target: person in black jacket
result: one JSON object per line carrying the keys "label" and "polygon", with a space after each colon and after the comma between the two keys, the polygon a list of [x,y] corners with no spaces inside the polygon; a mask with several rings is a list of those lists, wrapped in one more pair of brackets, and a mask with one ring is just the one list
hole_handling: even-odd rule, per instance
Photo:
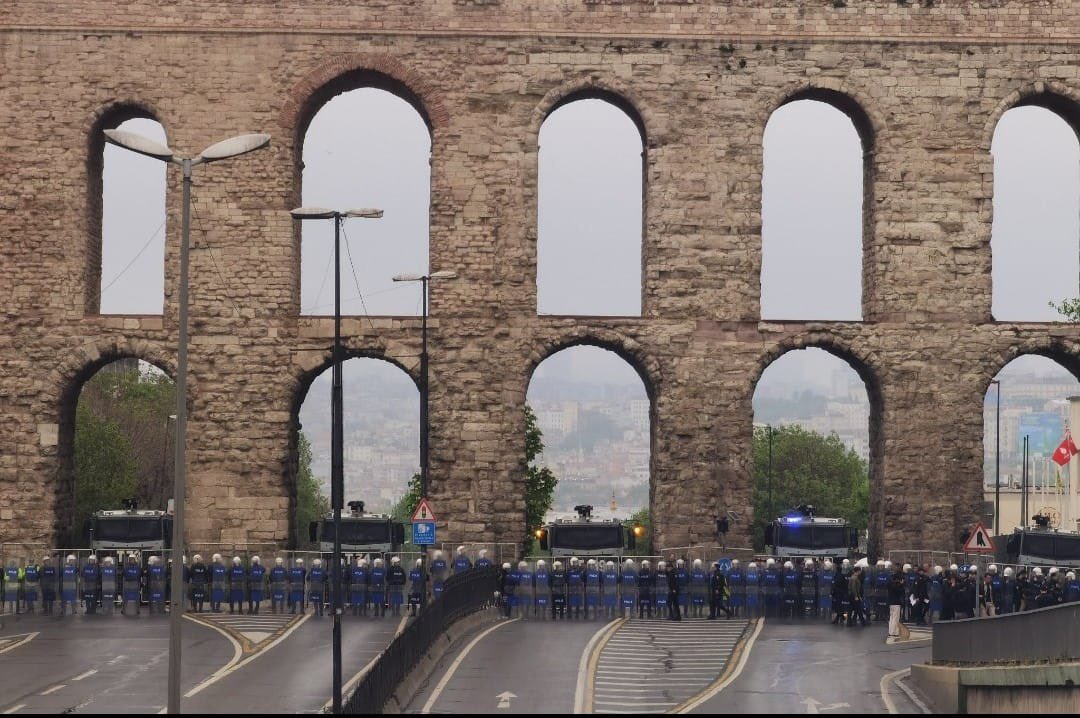
{"label": "person in black jacket", "polygon": [[845,621],[846,606],[848,602],[848,583],[850,575],[838,570],[833,580],[831,592],[831,607],[833,614],[832,625],[843,625]]}
{"label": "person in black jacket", "polygon": [[728,592],[728,587],[727,578],[723,573],[719,562],[713,563],[713,571],[709,578],[709,601],[710,611],[708,619],[713,620],[717,618],[720,611],[723,611],[728,619],[733,618],[733,612],[725,603]]}
{"label": "person in black jacket", "polygon": [[929,580],[925,566],[919,566],[912,588],[912,594],[916,602],[913,608],[912,614],[917,624],[921,626],[926,625],[925,617],[927,608],[929,604]]}
{"label": "person in black jacket", "polygon": [[680,587],[677,574],[675,557],[670,557],[669,569],[667,573],[668,607],[669,614],[668,619],[674,621],[682,621],[679,603]]}

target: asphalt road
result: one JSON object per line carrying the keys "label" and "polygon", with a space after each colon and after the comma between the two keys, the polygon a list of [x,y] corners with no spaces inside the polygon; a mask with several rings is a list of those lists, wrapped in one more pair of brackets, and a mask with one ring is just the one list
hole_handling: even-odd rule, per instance
{"label": "asphalt road", "polygon": [[[699,706],[694,712],[709,713],[770,713],[780,715],[800,713],[887,713],[881,692],[881,678],[889,673],[930,659],[931,641],[923,640],[886,645],[886,624],[874,623],[867,627],[838,627],[822,622],[784,623],[769,619],[755,640],[744,668],[735,680],[717,695]],[[900,713],[918,713],[922,711],[901,691],[890,685],[890,695]]]}

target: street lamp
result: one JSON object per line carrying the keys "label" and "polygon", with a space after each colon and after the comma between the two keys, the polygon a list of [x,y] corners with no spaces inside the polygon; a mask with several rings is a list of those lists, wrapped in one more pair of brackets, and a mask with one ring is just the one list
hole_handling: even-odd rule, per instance
{"label": "street lamp", "polygon": [[[179,290],[179,340],[176,385],[176,443],[173,497],[174,513],[172,551],[181,550],[183,543],[186,488],[186,394],[188,327],[188,281],[192,168],[198,165],[235,157],[266,147],[270,141],[269,134],[247,134],[234,137],[215,143],[193,158],[183,158],[176,156],[172,149],[132,132],[115,129],[104,130],[106,142],[142,155],[181,166],[183,186]],[[180,713],[181,626],[184,602],[182,562],[174,559],[171,577],[168,697],[167,713]]]}
{"label": "street lamp", "polygon": [[428,285],[433,280],[447,280],[457,278],[457,273],[449,270],[442,270],[425,275],[417,274],[398,274],[391,279],[396,282],[421,282],[423,298],[422,327],[422,348],[420,358],[421,365],[420,369],[421,377],[420,395],[421,400],[420,413],[421,432],[420,439],[421,467],[421,498],[427,499],[430,466],[429,449],[429,428],[428,395],[429,380],[427,338],[428,296]]}
{"label": "street lamp", "polygon": [[989,382],[996,387],[996,419],[995,442],[995,506],[994,521],[995,533],[1002,534],[1002,527],[1000,523],[1000,411],[1001,389],[1000,380],[996,379]]}
{"label": "street lamp", "polygon": [[341,336],[340,257],[340,238],[342,221],[347,217],[380,218],[384,215],[381,209],[357,209],[342,211],[312,207],[303,207],[290,210],[291,217],[300,221],[332,219],[334,223],[334,264],[335,268],[334,329],[334,340],[332,354],[332,382],[331,403],[332,425],[331,468],[331,501],[334,525],[334,534],[332,562],[333,570],[332,595],[333,609],[332,667],[333,714],[342,713],[342,648],[341,625],[342,588],[341,579],[341,513],[343,506],[343,416]]}

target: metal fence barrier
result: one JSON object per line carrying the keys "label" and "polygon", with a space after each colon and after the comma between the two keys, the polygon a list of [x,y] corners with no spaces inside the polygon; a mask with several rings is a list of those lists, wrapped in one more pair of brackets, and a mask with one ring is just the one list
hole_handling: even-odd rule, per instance
{"label": "metal fence barrier", "polygon": [[1080,603],[1070,603],[1022,612],[989,617],[940,622],[935,624],[933,636],[932,657],[934,664],[984,665],[993,664],[1062,662],[1080,660]]}
{"label": "metal fence barrier", "polygon": [[351,714],[380,714],[398,686],[417,665],[436,640],[451,623],[490,604],[497,586],[498,570],[493,567],[456,574],[447,579],[441,596],[430,603],[426,611],[404,629],[380,655],[345,703],[344,712]]}

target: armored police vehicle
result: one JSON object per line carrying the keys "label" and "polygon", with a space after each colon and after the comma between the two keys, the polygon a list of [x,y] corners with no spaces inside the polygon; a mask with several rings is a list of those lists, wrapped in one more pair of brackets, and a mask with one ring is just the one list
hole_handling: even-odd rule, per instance
{"label": "armored police vehicle", "polygon": [[[386,514],[369,514],[364,512],[364,501],[353,501],[348,503],[349,513],[341,516],[341,547],[343,552],[356,553],[386,553],[400,551],[405,541],[404,525]],[[335,533],[333,514],[328,512],[321,520],[309,524],[309,538],[313,543],[317,543],[321,552],[332,553]]]}
{"label": "armored police vehicle", "polygon": [[546,524],[536,531],[541,550],[550,552],[553,557],[621,557],[624,549],[635,549],[636,540],[641,534],[640,527],[631,527],[628,531],[618,519],[594,520],[591,515],[594,508],[590,505],[574,506],[579,518],[573,519],[558,519],[551,523]]}
{"label": "armored police vehicle", "polygon": [[94,551],[115,552],[119,553],[137,551],[145,553],[161,552],[171,547],[173,516],[165,511],[151,510],[137,510],[134,501],[125,501],[126,508],[122,510],[111,510],[97,511],[90,519],[90,546]]}
{"label": "armored police vehicle", "polygon": [[765,531],[765,544],[772,549],[771,554],[781,559],[803,557],[842,559],[847,558],[858,545],[858,533],[845,519],[816,517],[813,506],[802,505],[767,525]]}
{"label": "armored police vehicle", "polygon": [[1080,568],[1080,532],[1059,531],[1050,527],[1049,517],[1037,515],[1033,517],[1034,527],[1017,527],[1009,538],[1006,546],[1007,562],[1022,565],[1049,565],[1063,567]]}

